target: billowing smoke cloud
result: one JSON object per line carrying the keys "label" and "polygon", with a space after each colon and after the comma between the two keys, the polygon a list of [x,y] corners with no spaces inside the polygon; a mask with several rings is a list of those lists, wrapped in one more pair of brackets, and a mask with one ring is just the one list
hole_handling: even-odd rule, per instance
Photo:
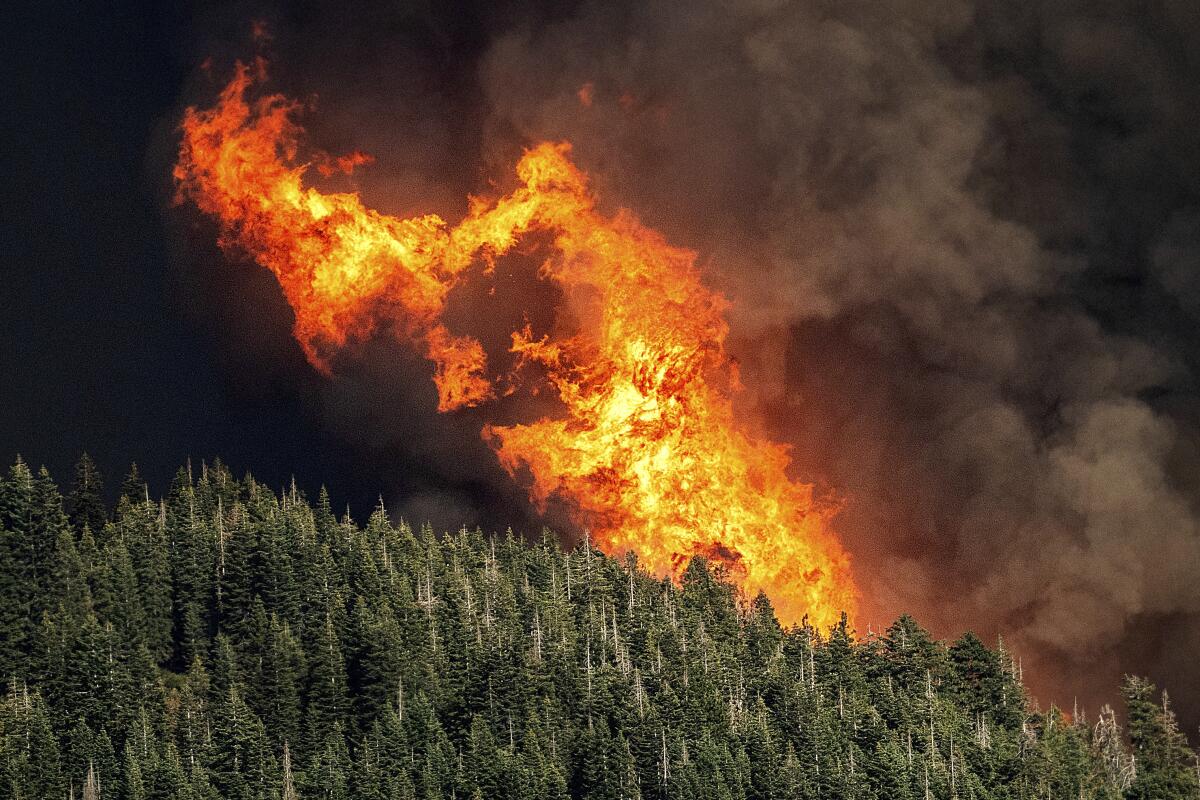
{"label": "billowing smoke cloud", "polygon": [[[379,158],[361,184],[371,204],[396,212],[434,209],[453,219],[464,192],[508,171],[523,145],[544,138],[569,139],[607,202],[629,207],[673,241],[699,250],[711,281],[736,301],[731,316],[748,393],[745,413],[794,446],[796,472],[845,500],[839,523],[869,606],[861,628],[910,610],[944,636],[969,628],[1007,637],[1045,701],[1111,700],[1121,671],[1148,671],[1168,685],[1191,728],[1200,720],[1194,647],[1200,640],[1200,533],[1198,525],[1200,416],[1193,370],[1200,355],[1200,151],[1192,117],[1200,104],[1200,13],[1192,3],[913,0],[820,2],[615,0],[551,12],[534,4],[491,6],[470,25],[422,13],[396,20],[365,9],[271,18],[276,71],[287,91],[321,96],[311,127],[319,145],[334,151],[364,148]],[[517,525],[523,504],[476,436],[479,421],[469,416],[437,420],[425,366],[381,344],[339,369],[315,412],[334,435],[355,440],[412,515],[476,520],[503,508]],[[200,49],[233,36],[207,21]]]}
{"label": "billowing smoke cloud", "polygon": [[561,137],[575,142],[583,161],[601,173],[605,191],[710,258],[712,279],[736,299],[733,315],[750,388],[782,438],[795,444],[798,471],[846,496],[841,524],[878,622],[910,609],[945,634],[969,627],[1014,638],[1044,696],[1062,703],[1110,695],[1121,670],[1149,669],[1174,685],[1190,721],[1198,717],[1194,668],[1170,652],[1187,649],[1200,631],[1200,543],[1195,504],[1194,321],[1200,305],[1197,149],[1183,109],[1200,107],[1192,52],[1200,40],[1200,17],[1192,5],[1070,4],[891,2],[596,3],[566,22],[507,35],[492,48],[483,71],[501,161],[514,140]]}

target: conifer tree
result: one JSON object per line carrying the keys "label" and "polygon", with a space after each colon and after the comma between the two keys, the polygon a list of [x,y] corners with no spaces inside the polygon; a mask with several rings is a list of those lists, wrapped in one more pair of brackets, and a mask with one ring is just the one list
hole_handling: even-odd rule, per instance
{"label": "conifer tree", "polygon": [[104,591],[109,607],[100,611],[115,630],[119,649],[124,655],[146,644],[146,615],[142,605],[138,581],[132,559],[123,539],[119,535],[114,537],[101,556],[105,567],[103,578],[107,584]]}
{"label": "conifer tree", "polygon": [[306,653],[308,668],[305,711],[307,723],[305,739],[307,743],[306,753],[317,754],[327,747],[329,738],[336,727],[340,730],[347,709],[346,700],[346,676],[344,658],[331,615],[327,615],[325,622],[314,635]]}
{"label": "conifer tree", "polygon": [[1126,795],[1131,800],[1189,800],[1200,795],[1200,786],[1195,769],[1195,753],[1189,750],[1185,736],[1180,732],[1165,692],[1160,697],[1154,684],[1143,678],[1128,676],[1124,682],[1122,690],[1128,713],[1128,730],[1136,765],[1136,776]]}
{"label": "conifer tree", "polygon": [[293,742],[302,741],[302,717],[300,701],[301,679],[305,672],[304,657],[299,643],[292,634],[288,625],[273,617],[270,623],[267,646],[263,656],[261,672],[261,695],[260,714],[268,733],[274,741]]}
{"label": "conifer tree", "polygon": [[223,800],[254,800],[268,796],[277,779],[275,765],[262,723],[245,703],[235,682],[214,705],[212,726],[213,740],[212,754],[208,772],[213,785]]}
{"label": "conifer tree", "polygon": [[20,782],[27,788],[28,797],[53,797],[61,794],[64,784],[59,744],[40,696],[35,695],[31,697],[25,696],[22,701],[24,707],[17,730],[19,741],[23,740],[23,759],[27,771]]}
{"label": "conifer tree", "polygon": [[172,631],[173,623],[171,573],[164,520],[160,519],[158,509],[151,503],[140,501],[135,506],[125,502],[119,518],[117,535],[121,540],[132,562],[137,585],[137,593],[142,611],[142,638],[157,662],[165,663],[173,653]]}
{"label": "conifer tree", "polygon": [[142,479],[137,464],[133,463],[121,484],[118,505],[119,509],[121,505],[120,500],[128,501],[131,507],[135,507],[148,500],[148,489],[146,484]]}
{"label": "conifer tree", "polygon": [[82,530],[85,525],[96,534],[102,531],[108,519],[107,509],[104,501],[102,476],[97,466],[90,456],[85,451],[75,466],[74,479],[68,501],[71,522],[77,530]]}
{"label": "conifer tree", "polygon": [[101,782],[93,764],[90,763],[83,782],[82,795],[83,800],[101,800]]}
{"label": "conifer tree", "polygon": [[128,800],[147,800],[146,788],[142,776],[142,770],[133,750],[127,748],[125,752],[123,781],[124,789],[124,797]]}
{"label": "conifer tree", "polygon": [[30,502],[30,513],[34,575],[39,587],[44,587],[46,577],[52,568],[58,536],[63,532],[70,530],[70,524],[63,507],[62,495],[46,468],[42,467],[33,481]]}
{"label": "conifer tree", "polygon": [[40,536],[34,525],[33,500],[33,475],[19,456],[5,479],[0,480],[0,627],[6,634],[0,638],[0,680],[8,681],[11,676],[25,672],[24,654],[29,651],[31,637],[35,628],[38,597],[38,580],[35,538]]}
{"label": "conifer tree", "polygon": [[961,704],[973,713],[989,713],[1001,706],[1004,694],[1005,677],[997,654],[988,648],[973,633],[967,632],[949,648],[949,653],[951,668],[949,689]]}
{"label": "conifer tree", "polygon": [[1099,767],[1105,776],[1107,784],[1122,796],[1130,787],[1136,774],[1135,762],[1131,754],[1126,751],[1123,740],[1123,735],[1111,706],[1105,705],[1101,710],[1092,736],[1092,747],[1099,760]]}
{"label": "conifer tree", "polygon": [[350,756],[340,724],[335,724],[318,750],[305,774],[305,795],[324,798],[330,800],[352,800],[349,791]]}

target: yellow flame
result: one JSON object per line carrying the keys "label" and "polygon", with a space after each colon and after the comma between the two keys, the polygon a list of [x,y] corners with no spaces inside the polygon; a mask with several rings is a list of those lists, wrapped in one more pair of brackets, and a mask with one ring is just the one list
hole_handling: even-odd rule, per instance
{"label": "yellow flame", "polygon": [[[833,625],[842,610],[853,613],[858,599],[846,554],[831,529],[829,509],[815,502],[811,486],[788,479],[786,447],[754,436],[735,419],[736,371],[725,353],[727,300],[703,284],[692,251],[672,246],[625,210],[610,218],[598,212],[585,175],[570,160],[566,143],[541,143],[527,151],[515,169],[521,185],[503,197],[473,200],[468,215],[454,227],[434,215],[399,220],[365,207],[354,193],[322,193],[303,184],[304,166],[295,165],[299,129],[292,120],[296,105],[277,95],[246,99],[262,68],[239,67],[214,108],[186,111],[176,177],[180,195],[220,221],[223,245],[242,249],[275,274],[296,315],[295,334],[314,366],[326,371],[325,352],[371,334],[382,319],[418,344],[434,364],[440,411],[479,405],[494,395],[482,346],[473,337],[451,333],[441,320],[450,290],[476,258],[501,256],[531,231],[546,232],[554,238],[541,276],[558,284],[566,300],[560,314],[575,325],[569,336],[535,338],[528,328],[513,333],[512,348],[522,365],[539,365],[563,403],[563,416],[510,426],[486,425],[483,433],[509,472],[530,471],[530,498],[539,505],[560,496],[605,552],[635,551],[644,566],[662,575],[677,575],[694,555],[718,560],[747,593],[766,591],[785,623],[807,616],[817,626]],[[369,159],[356,154],[333,162],[346,170]]]}

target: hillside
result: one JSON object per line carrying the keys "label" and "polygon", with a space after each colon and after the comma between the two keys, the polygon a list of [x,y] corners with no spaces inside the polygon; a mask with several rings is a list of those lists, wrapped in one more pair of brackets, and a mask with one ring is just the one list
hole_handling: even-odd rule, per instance
{"label": "hillside", "polygon": [[278,494],[248,477],[238,481],[221,465],[180,472],[166,497],[153,501],[134,471],[122,485],[118,507],[109,513],[95,467],[84,457],[65,500],[50,476],[18,462],[0,482],[0,673],[0,798],[248,799],[253,798],[840,798],[1200,798],[1195,761],[1163,697],[1144,679],[1127,680],[1128,732],[1105,710],[1095,722],[1032,709],[1011,655],[968,634],[950,645],[935,641],[909,617],[865,638],[843,623],[831,630],[781,629],[765,596],[743,600],[702,561],[693,562],[679,587],[584,546],[565,553],[549,535],[536,543],[466,531],[441,537],[374,512],[364,525],[335,517],[324,491],[312,504],[293,488]]}

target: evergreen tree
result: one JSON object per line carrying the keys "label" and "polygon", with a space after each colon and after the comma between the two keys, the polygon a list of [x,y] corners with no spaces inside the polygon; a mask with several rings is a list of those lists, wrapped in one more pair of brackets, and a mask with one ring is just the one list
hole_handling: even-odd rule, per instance
{"label": "evergreen tree", "polygon": [[335,724],[316,753],[305,775],[305,786],[302,794],[334,800],[352,800],[349,791],[349,774],[351,770],[350,756],[340,724]]}
{"label": "evergreen tree", "polygon": [[[47,577],[53,568],[59,534],[72,530],[63,506],[62,495],[47,470],[42,466],[33,482],[30,499],[31,545],[33,573],[38,589],[45,589]],[[44,605],[55,599],[44,595],[38,600]]]}
{"label": "evergreen tree", "polygon": [[973,633],[967,632],[949,648],[949,654],[951,666],[950,679],[950,690],[960,703],[973,713],[989,713],[1001,706],[1004,695],[1005,678],[1000,661],[996,653],[990,650]]}
{"label": "evergreen tree", "polygon": [[1165,692],[1160,697],[1154,684],[1143,678],[1128,676],[1123,684],[1122,691],[1128,713],[1128,729],[1136,766],[1136,777],[1126,795],[1131,800],[1187,800],[1200,796],[1200,791],[1195,764],[1196,754],[1189,749],[1185,737],[1179,730]]}
{"label": "evergreen tree", "polygon": [[106,548],[102,556],[105,569],[102,577],[106,584],[103,594],[107,599],[108,607],[99,610],[116,631],[119,651],[125,655],[146,644],[147,624],[137,577],[131,556],[122,537],[116,536]]}
{"label": "evergreen tree", "polygon": [[133,463],[121,484],[119,500],[127,501],[132,508],[148,501],[148,487],[141,477],[136,463]]}
{"label": "evergreen tree", "polygon": [[306,753],[319,755],[328,745],[329,739],[335,728],[340,729],[347,710],[346,691],[346,675],[343,655],[331,615],[327,615],[324,625],[316,632],[307,651],[308,674],[306,692]]}
{"label": "evergreen tree", "polygon": [[85,452],[81,456],[75,467],[74,479],[68,501],[71,522],[78,531],[87,526],[96,534],[103,530],[108,518],[108,514],[103,495],[103,483],[100,471],[89,455]]}
{"label": "evergreen tree", "polygon": [[132,561],[143,618],[142,638],[157,662],[165,663],[173,653],[172,629],[173,623],[171,573],[165,524],[155,505],[143,501],[135,505],[123,504],[119,520],[117,535],[121,540]]}
{"label": "evergreen tree", "polygon": [[19,715],[19,721],[15,732],[19,741],[23,741],[23,747],[18,746],[26,770],[19,780],[29,797],[53,797],[61,795],[64,783],[59,745],[51,726],[51,722],[40,697],[36,695],[31,697],[23,693],[21,703],[24,707]]}
{"label": "evergreen tree", "polygon": [[142,777],[142,770],[133,750],[127,748],[125,752],[123,781],[124,787],[124,797],[128,800],[146,800],[147,796],[146,787]]}
{"label": "evergreen tree", "polygon": [[255,800],[268,797],[277,780],[276,769],[263,725],[242,699],[238,688],[236,684],[229,686],[226,694],[215,704],[213,714],[213,743],[211,760],[208,766],[209,778],[223,800]]}
{"label": "evergreen tree", "polygon": [[268,733],[274,741],[287,743],[302,741],[301,678],[306,672],[302,649],[286,624],[281,624],[277,618],[271,618],[269,640],[263,659],[261,674],[261,716]]}
{"label": "evergreen tree", "polygon": [[212,727],[208,702],[211,685],[208,673],[198,655],[192,662],[177,696],[178,711],[175,716],[175,732],[182,761],[190,773],[208,760],[208,754],[212,744]]}
{"label": "evergreen tree", "polygon": [[0,639],[0,680],[8,681],[9,677],[28,672],[25,656],[30,647],[39,600],[36,549],[35,539],[41,534],[35,529],[33,505],[34,483],[33,475],[19,456],[6,478],[0,481],[0,628],[6,633]]}

